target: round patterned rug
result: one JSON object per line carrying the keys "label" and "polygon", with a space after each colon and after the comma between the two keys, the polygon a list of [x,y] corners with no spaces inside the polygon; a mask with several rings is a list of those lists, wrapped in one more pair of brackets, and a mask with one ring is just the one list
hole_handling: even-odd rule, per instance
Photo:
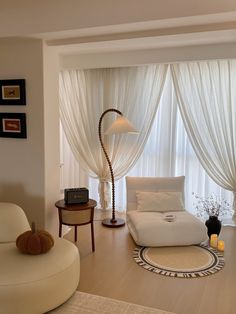
{"label": "round patterned rug", "polygon": [[133,253],[133,257],[138,264],[144,268],[152,272],[163,275],[172,277],[185,278],[195,278],[207,276],[215,273],[221,270],[224,266],[224,258],[222,253],[206,245],[197,245],[193,246],[173,247],[168,247],[148,248],[146,247],[136,248]]}

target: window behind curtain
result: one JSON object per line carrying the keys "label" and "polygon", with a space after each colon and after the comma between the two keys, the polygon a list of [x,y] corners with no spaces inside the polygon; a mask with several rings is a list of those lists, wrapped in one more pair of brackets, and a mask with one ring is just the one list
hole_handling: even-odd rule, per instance
{"label": "window behind curtain", "polygon": [[[206,197],[210,194],[213,193],[227,200],[232,204],[232,193],[225,190],[216,184],[206,173],[200,164],[195,154],[185,131],[182,119],[178,108],[170,75],[168,75],[159,107],[149,138],[143,153],[133,168],[127,175],[130,176],[174,176],[185,175],[185,204],[188,211],[194,213],[193,199],[192,192],[196,193],[200,196]],[[61,135],[61,162],[63,165],[61,168],[61,188],[76,187],[80,187],[85,186],[89,188],[90,198],[99,199],[98,194],[98,180],[90,178],[87,175],[79,165],[74,158],[62,130]],[[115,183],[116,193],[116,209],[121,211],[126,209],[126,194],[125,177]]]}

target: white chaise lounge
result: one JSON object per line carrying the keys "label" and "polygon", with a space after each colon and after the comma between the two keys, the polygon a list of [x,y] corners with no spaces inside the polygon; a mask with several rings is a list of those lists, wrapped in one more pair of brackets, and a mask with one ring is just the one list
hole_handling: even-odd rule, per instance
{"label": "white chaise lounge", "polygon": [[[137,245],[150,247],[167,246],[182,246],[199,244],[207,239],[207,230],[205,224],[184,209],[184,186],[185,176],[178,177],[126,177],[127,197],[127,223],[129,231]],[[165,219],[168,214],[173,215],[174,220],[169,222]]]}

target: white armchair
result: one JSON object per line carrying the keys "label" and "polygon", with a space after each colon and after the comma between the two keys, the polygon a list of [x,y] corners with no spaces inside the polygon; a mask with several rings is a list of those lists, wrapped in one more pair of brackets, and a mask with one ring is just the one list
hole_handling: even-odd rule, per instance
{"label": "white armchair", "polygon": [[[149,247],[168,246],[182,246],[199,244],[207,239],[207,229],[203,222],[185,210],[184,205],[184,186],[185,176],[178,177],[126,177],[127,197],[127,211],[126,215],[128,228],[136,244]],[[169,221],[165,218],[168,214],[174,217],[173,221]]]}
{"label": "white armchair", "polygon": [[0,300],[0,314],[35,314],[44,313],[58,306],[66,301],[74,292],[78,286],[80,275],[80,263],[79,252],[76,246],[72,243],[64,239],[56,238],[54,246],[50,251],[44,254],[36,255],[28,255],[20,253],[16,246],[15,241],[18,235],[30,229],[28,221],[24,212],[19,206],[9,203],[0,203]]}

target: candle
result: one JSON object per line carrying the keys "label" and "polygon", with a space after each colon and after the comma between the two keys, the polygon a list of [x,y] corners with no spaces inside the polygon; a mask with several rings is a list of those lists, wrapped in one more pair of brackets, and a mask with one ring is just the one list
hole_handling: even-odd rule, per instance
{"label": "candle", "polygon": [[218,235],[216,234],[212,234],[210,237],[210,246],[216,248],[217,248],[218,240]]}
{"label": "candle", "polygon": [[219,239],[217,248],[218,250],[223,252],[225,248],[225,244],[223,240],[220,240]]}

